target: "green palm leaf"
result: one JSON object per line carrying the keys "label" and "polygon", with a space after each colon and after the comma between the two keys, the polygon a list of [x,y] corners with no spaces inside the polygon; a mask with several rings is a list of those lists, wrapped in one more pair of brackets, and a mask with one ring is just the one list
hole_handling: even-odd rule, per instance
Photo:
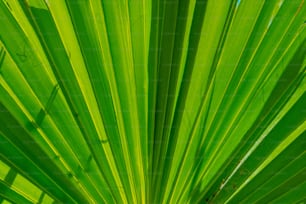
{"label": "green palm leaf", "polygon": [[70,0],[62,1],[40,0],[0,0],[0,203],[269,203],[305,203],[305,187],[306,71],[306,37],[305,24],[306,8],[304,0],[215,0],[142,0]]}

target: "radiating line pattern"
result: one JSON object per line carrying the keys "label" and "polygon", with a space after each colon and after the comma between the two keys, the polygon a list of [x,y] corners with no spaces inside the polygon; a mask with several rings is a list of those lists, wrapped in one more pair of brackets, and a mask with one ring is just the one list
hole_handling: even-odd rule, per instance
{"label": "radiating line pattern", "polygon": [[303,0],[20,0],[0,0],[0,203],[302,203],[306,202],[306,154],[306,77],[306,4]]}

